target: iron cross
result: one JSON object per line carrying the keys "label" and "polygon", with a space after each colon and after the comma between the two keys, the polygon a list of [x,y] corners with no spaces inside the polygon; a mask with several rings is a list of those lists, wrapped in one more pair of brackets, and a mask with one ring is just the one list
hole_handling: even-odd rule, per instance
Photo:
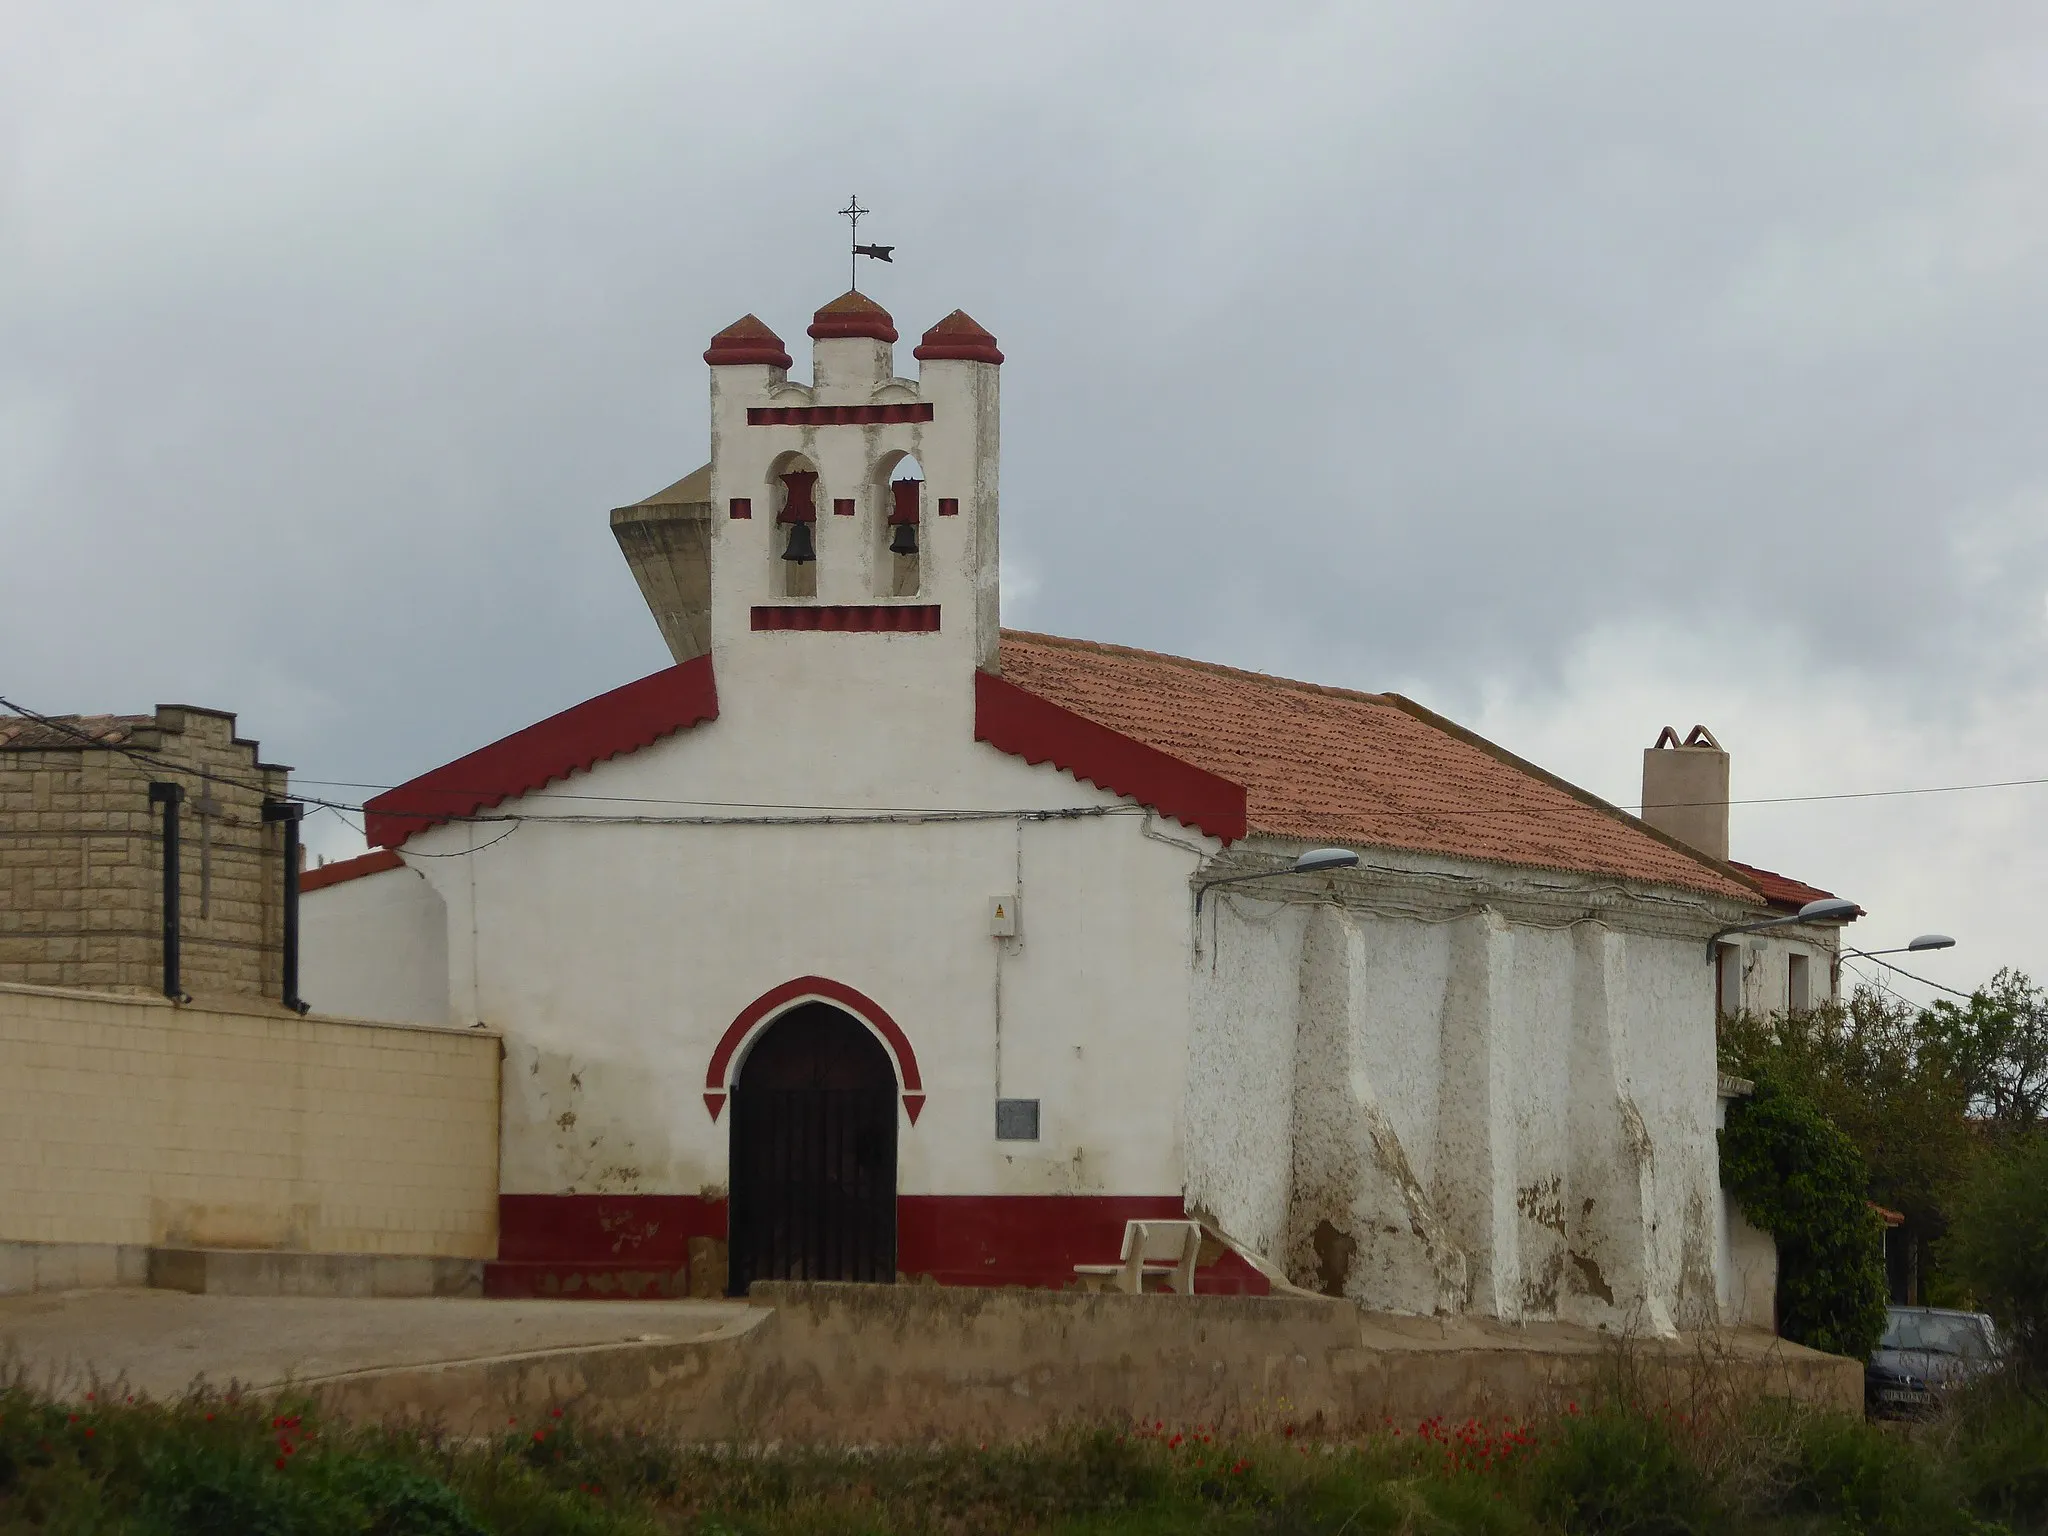
{"label": "iron cross", "polygon": [[858,203],[856,194],[849,198],[849,207],[839,210],[840,215],[848,218],[852,227],[852,240],[850,260],[850,288],[857,292],[857,267],[858,257],[865,256],[885,262],[892,262],[893,246],[873,245],[864,245],[858,242],[858,220],[872,210],[864,209]]}

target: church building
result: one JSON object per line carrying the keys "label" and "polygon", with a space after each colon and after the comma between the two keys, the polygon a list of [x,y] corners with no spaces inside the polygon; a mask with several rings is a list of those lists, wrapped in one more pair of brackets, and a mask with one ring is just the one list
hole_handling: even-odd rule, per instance
{"label": "church building", "polygon": [[1157,653],[1003,629],[998,605],[1000,348],[959,310],[927,329],[899,375],[891,316],[853,291],[815,313],[808,383],[771,329],[749,315],[710,341],[710,463],[611,520],[675,662],[382,793],[367,808],[372,853],[305,878],[302,993],[324,1013],[490,1026],[504,1035],[499,1250],[486,1285],[501,1295],[735,1291],[765,1277],[1063,1286],[1079,1264],[1114,1261],[1127,1218],[1193,1216],[1206,1226],[1197,1290],[1261,1292],[1281,1281],[1388,1311],[1679,1328],[1721,1316],[1713,934],[1767,912],[1759,882],[1401,697],[1320,686]]}

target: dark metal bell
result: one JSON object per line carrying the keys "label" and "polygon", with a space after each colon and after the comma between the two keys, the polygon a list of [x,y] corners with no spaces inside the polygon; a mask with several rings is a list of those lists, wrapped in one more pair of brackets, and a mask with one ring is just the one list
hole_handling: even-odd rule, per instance
{"label": "dark metal bell", "polygon": [[788,525],[789,534],[786,546],[781,558],[792,563],[811,563],[816,560],[811,525],[807,522],[793,522]]}
{"label": "dark metal bell", "polygon": [[894,525],[889,546],[892,553],[904,556],[914,556],[918,553],[917,530],[916,524],[909,522],[901,522]]}

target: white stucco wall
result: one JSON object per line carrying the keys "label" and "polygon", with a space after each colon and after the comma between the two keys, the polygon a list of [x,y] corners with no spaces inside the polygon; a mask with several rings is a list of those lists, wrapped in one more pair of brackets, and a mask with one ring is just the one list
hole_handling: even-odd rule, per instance
{"label": "white stucco wall", "polygon": [[[900,1127],[901,1193],[1179,1193],[1187,1020],[1188,875],[1215,842],[1170,822],[1159,836],[1135,804],[975,741],[973,677],[995,646],[996,368],[968,362],[928,362],[915,382],[891,377],[888,347],[864,341],[819,341],[813,389],[762,365],[713,369],[712,653],[719,718],[497,808],[498,815],[589,819],[500,823],[444,825],[413,838],[408,854],[477,853],[417,861],[447,904],[449,1009],[459,1022],[486,1021],[506,1037],[502,1183],[508,1192],[721,1192],[727,1181],[728,1118],[713,1120],[704,1103],[706,1065],[734,1017],[769,990],[804,975],[822,975],[872,998],[912,1041],[927,1094],[920,1119]],[[749,622],[755,605],[784,605],[779,474],[797,460],[818,470],[816,603],[886,601],[885,485],[902,453],[915,453],[925,477],[918,603],[941,606],[937,633],[763,632]],[[747,407],[922,399],[934,402],[934,422],[873,427],[750,426]],[[995,1140],[997,1094],[1041,1100],[1040,1141]],[[1021,900],[1021,933],[992,938],[987,904],[1000,894]],[[731,498],[751,498],[752,518],[725,517]],[[309,942],[356,943],[337,926]],[[959,516],[937,516],[940,497],[959,500]],[[833,516],[837,498],[855,500],[857,516]],[[883,824],[831,824],[845,817],[895,817]],[[933,812],[974,812],[981,820],[928,819]]]}
{"label": "white stucco wall", "polygon": [[[1777,1253],[1774,1238],[1749,1223],[1739,1205],[1723,1191],[1716,1176],[1717,1237],[1715,1267],[1717,1296],[1721,1320],[1728,1325],[1776,1330]],[[1734,1097],[1749,1090],[1724,1078],[1716,1100],[1714,1125],[1717,1132],[1725,1128],[1728,1109]]]}
{"label": "white stucco wall", "polygon": [[1715,1254],[1720,1216],[1712,1129],[1715,1097],[1712,975],[1700,939],[1715,910],[1671,893],[1631,892],[1607,882],[1376,853],[1357,873],[1300,884],[1290,905],[1233,891],[1216,893],[1196,969],[1189,1075],[1189,1201],[1284,1264],[1295,1282],[1396,1311],[1457,1311],[1668,1329],[1716,1312]]}
{"label": "white stucco wall", "polygon": [[447,912],[437,888],[411,867],[381,871],[307,892],[301,896],[300,994],[319,1011],[384,1022],[442,1024],[449,1020]]}

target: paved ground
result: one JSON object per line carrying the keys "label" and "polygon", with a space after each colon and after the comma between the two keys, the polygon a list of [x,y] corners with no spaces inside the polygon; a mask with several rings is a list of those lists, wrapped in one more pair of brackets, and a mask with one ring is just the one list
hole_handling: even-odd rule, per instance
{"label": "paved ground", "polygon": [[211,1384],[258,1387],[382,1366],[426,1364],[570,1347],[630,1342],[680,1342],[697,1339],[745,1319],[748,1308],[739,1301],[610,1302],[431,1298],[358,1299],[204,1296],[163,1290],[123,1289],[0,1297],[0,1372],[26,1371],[30,1382],[72,1395],[123,1376],[124,1390],[159,1398],[177,1395],[201,1377]]}

